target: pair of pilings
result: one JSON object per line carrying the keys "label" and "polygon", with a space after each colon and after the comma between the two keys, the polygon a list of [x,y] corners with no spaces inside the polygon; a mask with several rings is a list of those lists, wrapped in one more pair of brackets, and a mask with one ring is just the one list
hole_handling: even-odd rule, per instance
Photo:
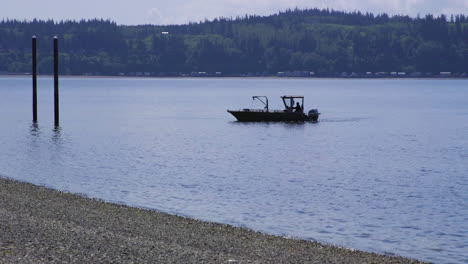
{"label": "pair of pilings", "polygon": [[[54,122],[55,126],[59,126],[59,76],[58,71],[59,73],[58,64],[59,60],[58,47],[58,38],[56,35],[53,40],[54,72]],[[33,123],[38,123],[37,110],[37,40],[36,36],[32,36],[32,73],[33,95]]]}

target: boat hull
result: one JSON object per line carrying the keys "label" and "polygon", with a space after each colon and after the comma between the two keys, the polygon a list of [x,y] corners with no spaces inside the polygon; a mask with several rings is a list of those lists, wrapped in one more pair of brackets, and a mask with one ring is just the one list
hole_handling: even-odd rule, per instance
{"label": "boat hull", "polygon": [[319,113],[312,115],[307,115],[303,113],[291,112],[262,112],[240,111],[234,111],[228,110],[228,112],[232,114],[238,121],[243,122],[303,122],[308,121],[317,122],[319,115]]}

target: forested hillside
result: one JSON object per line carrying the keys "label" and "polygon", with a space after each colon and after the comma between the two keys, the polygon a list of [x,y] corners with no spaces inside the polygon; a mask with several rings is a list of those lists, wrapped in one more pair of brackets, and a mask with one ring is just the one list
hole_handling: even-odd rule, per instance
{"label": "forested hillside", "polygon": [[327,77],[342,72],[389,72],[393,71],[416,72],[468,72],[468,20],[464,15],[435,17],[431,15],[420,17],[377,15],[356,12],[350,13],[328,10],[309,9],[305,10],[290,10],[266,17],[252,16],[233,18],[224,18],[184,25],[156,26],[152,25],[126,26],[105,20],[73,21],[28,21],[6,20],[0,22],[0,72],[26,73],[31,71],[31,36],[36,35],[38,39],[39,57],[39,72],[43,74],[52,73],[52,37],[57,34],[60,40],[61,72],[65,74],[80,74],[125,75],[141,72],[153,75],[176,75],[193,72],[221,72],[225,75],[252,73],[275,73],[281,71],[312,71]]}

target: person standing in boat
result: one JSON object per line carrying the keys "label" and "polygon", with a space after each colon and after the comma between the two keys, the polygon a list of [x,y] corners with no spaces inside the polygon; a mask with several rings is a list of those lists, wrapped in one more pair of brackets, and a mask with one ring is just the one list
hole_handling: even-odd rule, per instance
{"label": "person standing in boat", "polygon": [[297,101],[295,108],[294,106],[295,112],[303,112],[302,106],[301,108],[299,101],[298,103]]}

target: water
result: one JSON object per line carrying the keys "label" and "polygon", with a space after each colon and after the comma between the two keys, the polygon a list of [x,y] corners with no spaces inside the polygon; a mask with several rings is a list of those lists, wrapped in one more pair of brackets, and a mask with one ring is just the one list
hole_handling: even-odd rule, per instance
{"label": "water", "polygon": [[[213,221],[251,228],[269,233],[315,240],[368,251],[400,255],[441,263],[468,263],[468,80],[381,80],[231,79],[95,79],[65,78],[61,80],[61,128],[53,129],[53,84],[51,79],[39,78],[39,126],[31,126],[31,80],[26,78],[0,78],[0,174],[20,180],[117,202]],[[237,123],[225,110],[252,107],[251,95],[269,95],[271,108],[281,107],[279,96],[286,94],[306,95],[306,110],[317,107],[323,114],[319,123]]]}

